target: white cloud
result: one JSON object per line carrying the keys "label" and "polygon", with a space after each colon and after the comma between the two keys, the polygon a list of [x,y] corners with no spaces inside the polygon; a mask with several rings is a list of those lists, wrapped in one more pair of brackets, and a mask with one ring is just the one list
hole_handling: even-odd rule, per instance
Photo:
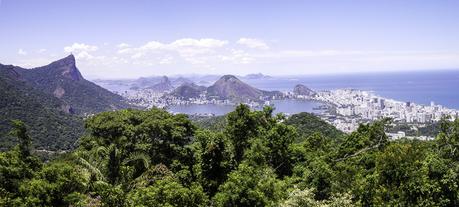
{"label": "white cloud", "polygon": [[75,56],[76,59],[91,59],[95,57],[93,56],[86,51],[82,51],[75,54]]}
{"label": "white cloud", "polygon": [[130,47],[130,45],[126,43],[121,43],[116,46],[119,48],[125,48]]}
{"label": "white cloud", "polygon": [[41,48],[43,49],[39,49],[37,52],[41,54],[47,51],[48,50]]}
{"label": "white cloud", "polygon": [[27,55],[27,52],[21,48],[18,50],[18,55],[22,55],[23,56]]}
{"label": "white cloud", "polygon": [[248,38],[241,38],[236,42],[239,44],[244,45],[250,48],[261,49],[265,50],[270,48],[268,46],[264,41],[258,39]]}
{"label": "white cloud", "polygon": [[228,41],[208,38],[199,39],[187,38],[182,38],[169,43],[164,43],[156,41],[150,41],[138,47],[132,47],[127,44],[123,45],[123,47],[118,47],[117,53],[121,55],[128,55],[129,58],[134,59],[136,63],[145,63],[147,60],[140,61],[139,59],[148,59],[151,61],[155,61],[159,64],[173,64],[172,60],[176,58],[156,59],[154,57],[164,57],[165,55],[168,57],[177,57],[193,65],[200,64],[205,64],[210,58],[208,57],[215,54],[217,50],[224,49],[224,46],[228,44]]}
{"label": "white cloud", "polygon": [[145,50],[150,50],[165,49],[165,44],[155,41],[151,41],[147,43],[140,48],[140,49]]}
{"label": "white cloud", "polygon": [[172,63],[173,59],[173,58],[169,56],[170,57],[165,57],[160,60],[159,64],[163,65],[170,64]]}
{"label": "white cloud", "polygon": [[230,62],[238,64],[247,64],[251,63],[256,59],[253,57],[248,53],[242,50],[240,50],[232,49],[230,54],[228,55],[223,55],[219,56],[222,61],[227,62],[229,61]]}
{"label": "white cloud", "polygon": [[64,51],[68,53],[71,52],[83,52],[81,51],[89,52],[98,50],[98,47],[93,45],[90,45],[82,43],[74,43],[70,46],[68,46],[64,47]]}
{"label": "white cloud", "polygon": [[185,39],[180,39],[175,41],[170,44],[169,45],[169,46],[174,48],[187,47],[194,47],[213,48],[222,47],[227,44],[228,44],[228,41],[223,40],[211,39],[209,38],[201,39],[183,38]]}
{"label": "white cloud", "polygon": [[64,47],[64,51],[68,53],[72,53],[74,54],[76,59],[81,60],[86,60],[93,59],[96,57],[89,53],[92,52],[97,51],[99,48],[97,46],[85,44],[83,43],[74,43],[70,46],[68,46]]}

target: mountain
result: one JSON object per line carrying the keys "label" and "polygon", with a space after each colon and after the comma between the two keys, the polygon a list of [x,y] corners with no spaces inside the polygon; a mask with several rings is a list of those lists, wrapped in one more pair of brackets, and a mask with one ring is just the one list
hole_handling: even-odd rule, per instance
{"label": "mountain", "polygon": [[18,141],[7,133],[11,130],[10,121],[14,119],[18,119],[24,121],[28,127],[35,148],[48,150],[67,149],[72,148],[76,140],[82,135],[84,131],[82,118],[68,113],[69,108],[67,104],[53,95],[45,93],[34,88],[33,84],[28,83],[17,71],[19,67],[0,65],[0,145],[0,151],[14,146]]}
{"label": "mountain", "polygon": [[163,76],[160,82],[153,85],[149,87],[146,88],[158,92],[164,92],[172,90],[174,88],[171,83],[168,77],[167,76]]}
{"label": "mountain", "polygon": [[263,97],[277,95],[281,92],[275,92],[277,91],[272,92],[260,90],[249,85],[243,82],[236,77],[232,75],[225,75],[218,79],[214,84],[207,88],[207,96],[210,98],[224,99],[228,99],[234,102],[257,101],[261,100]]}
{"label": "mountain", "polygon": [[37,148],[50,150],[63,149],[70,149],[78,138],[84,133],[82,115],[129,107],[122,97],[112,93],[95,84],[84,79],[75,64],[75,58],[71,55],[67,57],[45,66],[32,69],[26,69],[16,66],[0,64],[0,148],[5,148],[12,145],[16,141],[7,134],[11,128],[9,122],[13,119],[19,119],[25,122],[28,126],[35,144]]}
{"label": "mountain", "polygon": [[270,76],[268,76],[261,73],[257,73],[255,74],[248,74],[243,77],[245,79],[267,79],[272,77]]}
{"label": "mountain", "polygon": [[174,79],[172,82],[173,87],[178,87],[183,85],[184,84],[190,84],[194,82],[186,78],[182,77],[177,77],[179,78]]}
{"label": "mountain", "polygon": [[197,85],[193,83],[185,83],[180,86],[176,88],[172,93],[171,91],[171,95],[181,98],[186,99],[192,98],[196,98],[200,96],[200,94],[206,91],[206,87]]}
{"label": "mountain", "polygon": [[47,94],[51,94],[65,103],[69,113],[82,114],[91,114],[109,110],[121,109],[130,107],[122,97],[107,90],[89,81],[85,80],[79,71],[76,66],[74,55],[70,55],[48,65],[32,69],[25,69],[17,67],[14,69],[26,82],[36,89]]}
{"label": "mountain", "polygon": [[143,89],[154,86],[154,85],[159,83],[160,82],[165,78],[163,77],[157,76],[154,76],[150,77],[141,77],[132,81],[130,84],[131,85],[131,89],[137,90],[138,89]]}
{"label": "mountain", "polygon": [[296,95],[311,96],[315,96],[316,94],[316,92],[301,84],[298,84],[294,87],[293,92]]}

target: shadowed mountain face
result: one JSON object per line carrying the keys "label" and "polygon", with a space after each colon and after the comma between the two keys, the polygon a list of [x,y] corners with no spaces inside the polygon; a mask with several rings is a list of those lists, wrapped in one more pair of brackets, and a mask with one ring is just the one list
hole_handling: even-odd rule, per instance
{"label": "shadowed mountain face", "polygon": [[186,78],[182,77],[179,77],[177,78],[176,79],[172,81],[172,85],[175,87],[177,87],[181,86],[185,84],[191,84],[194,82]]}
{"label": "shadowed mountain face", "polygon": [[312,96],[316,95],[316,92],[301,84],[299,84],[294,87],[293,92],[295,95]]}
{"label": "shadowed mountain face", "polygon": [[185,99],[194,98],[198,98],[202,92],[206,91],[206,87],[197,85],[193,83],[185,83],[175,89],[171,94],[177,97]]}
{"label": "shadowed mountain face", "polygon": [[15,140],[8,135],[8,132],[11,128],[9,122],[13,119],[19,119],[25,122],[29,127],[31,136],[37,148],[53,150],[60,149],[70,149],[83,132],[83,119],[77,115],[89,114],[104,111],[129,107],[123,98],[104,89],[91,82],[84,79],[76,66],[74,57],[71,55],[63,59],[54,62],[48,65],[32,69],[26,69],[10,65],[0,65],[0,149],[5,148],[13,144]]}
{"label": "shadowed mountain face", "polygon": [[211,86],[207,88],[207,93],[208,97],[212,98],[223,99],[228,99],[235,102],[254,101],[259,101],[262,97],[275,95],[279,92],[271,92],[260,90],[249,85],[243,82],[231,74],[223,76]]}
{"label": "shadowed mountain face", "polygon": [[172,90],[174,88],[171,83],[168,77],[167,76],[163,76],[160,82],[153,85],[153,86],[146,88],[153,90],[157,92],[164,92]]}
{"label": "shadowed mountain face", "polygon": [[34,88],[47,94],[51,94],[63,102],[63,108],[67,108],[69,113],[82,114],[88,114],[117,109],[128,108],[129,106],[122,97],[111,92],[91,82],[84,79],[76,66],[74,56],[72,55],[45,66],[32,69],[25,69],[17,67],[14,69],[21,77],[25,81]]}

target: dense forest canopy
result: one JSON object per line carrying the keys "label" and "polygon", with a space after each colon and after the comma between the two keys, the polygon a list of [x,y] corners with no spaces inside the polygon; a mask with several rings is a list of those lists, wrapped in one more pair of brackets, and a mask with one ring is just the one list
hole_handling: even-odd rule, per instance
{"label": "dense forest canopy", "polygon": [[[13,121],[11,135],[18,139],[18,146],[0,153],[0,206],[250,206],[459,206],[459,120],[454,121],[442,120],[435,141],[403,140],[390,141],[385,133],[391,120],[382,120],[369,124],[363,124],[351,134],[345,134],[320,123],[308,114],[301,114],[289,119],[282,115],[273,115],[273,109],[268,107],[261,111],[251,111],[246,105],[241,105],[225,117],[216,119],[218,125],[213,125],[207,120],[196,126],[185,114],[173,115],[163,110],[155,109],[144,111],[131,109],[100,113],[85,121],[86,134],[80,138],[78,149],[44,162],[33,153],[29,128],[20,121]],[[201,126],[212,126],[208,130]]]}

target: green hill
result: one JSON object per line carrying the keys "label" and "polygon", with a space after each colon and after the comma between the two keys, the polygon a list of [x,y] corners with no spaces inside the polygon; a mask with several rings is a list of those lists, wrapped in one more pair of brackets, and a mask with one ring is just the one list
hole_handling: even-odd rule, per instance
{"label": "green hill", "polygon": [[0,65],[0,96],[0,132],[0,151],[10,147],[17,142],[7,133],[11,130],[10,122],[13,119],[19,119],[24,121],[29,127],[30,133],[36,148],[41,149],[53,150],[60,149],[68,149],[72,147],[75,141],[82,135],[83,129],[82,118],[69,114],[61,109],[63,102],[55,97],[35,89],[26,82],[19,79],[15,79],[13,67]]}
{"label": "green hill", "polygon": [[[332,138],[336,138],[340,137],[344,135],[344,133],[333,126],[320,119],[320,118],[309,113],[303,112],[298,114],[294,114],[285,121],[285,124],[294,126],[303,139],[315,133],[320,133],[328,137]],[[300,141],[302,140],[297,140]]]}
{"label": "green hill", "polygon": [[78,69],[77,70],[75,59],[73,55],[69,55],[48,65],[32,69],[26,69],[15,67],[14,70],[20,75],[21,79],[27,82],[36,89],[48,94],[50,94],[66,103],[70,107],[68,112],[78,114],[90,114],[110,110],[128,108],[129,106],[122,97],[107,90],[91,82],[84,79]]}
{"label": "green hill", "polygon": [[23,121],[30,127],[31,135],[36,148],[49,150],[68,149],[72,148],[75,142],[84,132],[82,120],[82,116],[99,112],[129,107],[122,97],[112,93],[91,82],[84,79],[76,66],[74,55],[69,56],[45,66],[32,69],[26,69],[16,66],[0,64],[0,149],[6,149],[16,142],[8,134],[11,128],[10,121],[14,119],[18,119]]}

